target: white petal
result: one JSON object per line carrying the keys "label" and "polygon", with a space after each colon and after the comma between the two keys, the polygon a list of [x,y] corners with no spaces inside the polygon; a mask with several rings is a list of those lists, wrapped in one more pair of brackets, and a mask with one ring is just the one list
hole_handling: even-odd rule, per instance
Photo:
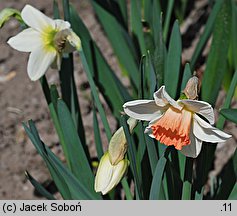
{"label": "white petal", "polygon": [[162,107],[157,106],[154,100],[136,100],[128,102],[127,102],[123,105],[124,111],[127,115],[135,119],[139,120],[150,121],[158,117],[164,112],[164,108]]}
{"label": "white petal", "polygon": [[37,31],[31,28],[29,28],[24,30],[15,36],[10,38],[7,42],[10,46],[19,51],[26,52],[30,52],[36,49],[40,46],[41,46],[42,42],[40,38],[40,33]]}
{"label": "white petal", "polygon": [[101,191],[103,195],[108,193],[110,191],[120,182],[126,171],[129,163],[127,159],[124,159],[120,161],[117,165],[113,166],[113,171],[112,178],[111,178],[109,183],[105,189]]}
{"label": "white petal", "polygon": [[43,75],[44,75],[47,70],[54,61],[56,57],[56,51],[45,52],[43,48],[38,48],[31,53],[29,58],[27,70],[29,76],[32,81],[36,81],[37,80]]}
{"label": "white petal", "polygon": [[55,20],[54,21],[55,30],[56,29],[59,31],[66,29],[69,29],[71,25],[70,24],[69,22],[59,19],[57,19]]}
{"label": "white petal", "polygon": [[210,142],[214,143],[219,142],[223,142],[227,140],[227,139],[231,137],[232,136],[228,134],[214,127],[213,127],[208,123],[202,119],[197,115],[194,114],[193,123],[193,132],[196,137],[201,140],[206,142]]}
{"label": "white petal", "polygon": [[50,26],[53,28],[55,27],[55,23],[54,23],[53,19],[50,18],[45,15],[40,11],[33,7],[29,5],[26,5],[23,9],[21,13],[22,18],[27,25],[41,32],[46,27]]}
{"label": "white petal", "polygon": [[185,146],[183,146],[181,150],[179,151],[183,154],[188,157],[195,158],[198,156],[201,150],[202,145],[202,141],[197,138],[193,135],[192,130],[190,132],[190,137],[191,143],[189,145]]}
{"label": "white petal", "polygon": [[172,106],[176,108],[177,109],[182,110],[183,106],[179,104],[173,99],[172,99],[166,91],[165,88],[165,86],[161,86],[159,90],[154,93],[153,96],[157,105],[163,107],[170,104]]}
{"label": "white petal", "polygon": [[177,102],[184,104],[187,109],[194,112],[199,114],[206,118],[210,123],[210,124],[214,124],[214,113],[213,109],[209,103],[203,101],[191,100],[181,100]]}
{"label": "white petal", "polygon": [[94,187],[96,192],[100,192],[106,189],[109,184],[109,183],[111,180],[113,172],[113,167],[110,162],[108,152],[106,152],[101,159],[99,165],[95,179],[95,183]]}

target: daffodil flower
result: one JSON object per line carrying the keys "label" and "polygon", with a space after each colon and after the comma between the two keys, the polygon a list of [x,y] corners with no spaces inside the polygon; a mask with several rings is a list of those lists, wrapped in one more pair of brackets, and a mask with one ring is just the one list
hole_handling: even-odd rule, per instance
{"label": "daffodil flower", "polygon": [[[149,121],[149,124],[145,131],[149,136],[158,140],[162,143],[168,146],[172,145],[178,150],[186,156],[195,158],[200,153],[203,141],[212,143],[223,142],[230,138],[231,136],[210,125],[214,123],[214,113],[212,107],[207,102],[187,99],[176,101],[169,96],[163,85],[158,91],[154,93],[154,100],[137,100],[128,102],[123,105],[125,113],[129,116],[138,120]],[[204,121],[200,116],[204,117],[208,122]]]}
{"label": "daffodil flower", "polygon": [[65,53],[69,53],[76,49],[80,49],[81,45],[81,42],[78,36],[71,30],[69,22],[58,19],[54,20],[48,17],[41,12],[30,5],[26,5],[21,12],[21,16],[23,20],[29,27],[13,37],[8,40],[8,44],[15,49],[19,51],[26,52],[30,52],[30,54],[27,69],[28,74],[31,80],[35,81],[45,74],[45,73],[50,66],[51,66],[60,70],[62,54]]}

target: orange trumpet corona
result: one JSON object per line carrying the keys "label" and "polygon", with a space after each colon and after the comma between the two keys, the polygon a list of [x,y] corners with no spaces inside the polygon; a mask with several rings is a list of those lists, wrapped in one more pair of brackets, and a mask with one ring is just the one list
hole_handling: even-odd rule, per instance
{"label": "orange trumpet corona", "polygon": [[189,145],[191,143],[189,135],[190,131],[191,124],[192,118],[192,112],[189,111],[184,109],[180,110],[173,108],[175,107],[170,107],[165,113],[156,123],[151,126],[153,136],[162,143],[168,146],[173,145],[174,145],[177,150],[181,150],[183,146]]}

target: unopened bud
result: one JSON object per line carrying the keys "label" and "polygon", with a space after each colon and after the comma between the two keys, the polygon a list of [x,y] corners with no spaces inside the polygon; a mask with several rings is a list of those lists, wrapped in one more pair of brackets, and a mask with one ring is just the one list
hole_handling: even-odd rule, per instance
{"label": "unopened bud", "polygon": [[97,172],[95,179],[95,183],[94,187],[96,192],[102,192],[103,195],[107,193],[115,187],[121,180],[125,174],[129,165],[129,161],[126,159],[121,160],[118,164],[114,165],[111,164],[109,159],[108,152],[106,152],[101,159]]}
{"label": "unopened bud", "polygon": [[[111,139],[110,141],[108,150],[109,154],[109,158],[112,165],[115,165],[124,158],[124,156],[127,150],[127,143],[123,127],[120,127],[114,134]],[[135,127],[138,121],[132,118],[129,118],[127,122],[129,126],[130,133],[132,133],[132,132]]]}

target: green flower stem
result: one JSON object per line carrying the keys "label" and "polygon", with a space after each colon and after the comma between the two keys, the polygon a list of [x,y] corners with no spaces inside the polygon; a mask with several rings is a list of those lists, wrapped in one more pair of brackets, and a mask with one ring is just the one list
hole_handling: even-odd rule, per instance
{"label": "green flower stem", "polygon": [[122,185],[126,196],[127,201],[128,200],[133,200],[133,196],[130,190],[130,188],[126,178],[124,177],[121,182]]}
{"label": "green flower stem", "polygon": [[50,89],[46,78],[45,75],[44,76],[40,78],[40,81],[42,89],[48,105],[51,117],[52,117],[53,123],[57,133],[63,150],[69,169],[71,169],[68,153],[64,136],[62,130],[61,125],[60,125],[58,117],[57,112],[54,106],[51,98]]}
{"label": "green flower stem", "polygon": [[105,111],[100,101],[98,92],[90,70],[85,56],[83,50],[81,49],[82,50],[78,50],[78,51],[80,55],[81,60],[83,64],[84,69],[88,79],[88,81],[90,85],[93,97],[94,97],[96,107],[97,107],[106,133],[108,140],[109,141],[112,135],[111,132],[108,121],[107,120],[106,116]]}

